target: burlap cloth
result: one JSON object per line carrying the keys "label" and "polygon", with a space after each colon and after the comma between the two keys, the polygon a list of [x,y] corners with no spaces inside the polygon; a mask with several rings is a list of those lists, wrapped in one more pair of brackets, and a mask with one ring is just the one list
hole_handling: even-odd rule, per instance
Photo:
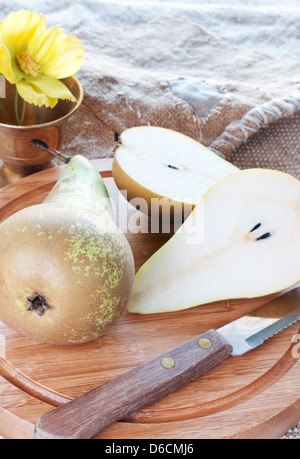
{"label": "burlap cloth", "polygon": [[101,47],[95,46],[99,39],[95,37],[95,42],[87,41],[87,54],[84,66],[78,75],[82,82],[85,93],[83,104],[68,127],[64,147],[71,154],[80,152],[90,158],[110,157],[119,134],[126,128],[139,125],[161,126],[177,130],[192,137],[241,168],[262,167],[282,170],[300,178],[300,137],[299,122],[300,118],[299,65],[298,61],[277,60],[263,53],[243,48],[209,33],[200,26],[185,18],[180,19],[165,17],[141,25],[111,29],[101,36]]}
{"label": "burlap cloth", "polygon": [[[73,155],[79,153],[91,158],[112,157],[115,144],[121,132],[129,127],[141,125],[161,126],[179,131],[194,138],[241,168],[260,167],[282,170],[300,178],[300,53],[297,41],[299,36],[299,6],[295,0],[286,0],[283,5],[277,0],[265,0],[264,9],[258,0],[243,2],[228,0],[224,6],[221,0],[206,3],[198,2],[133,1],[119,0],[115,2],[97,1],[69,2],[65,0],[53,4],[41,1],[41,8],[32,0],[21,3],[17,0],[2,5],[3,16],[13,9],[23,7],[38,10],[46,15],[49,25],[60,24],[70,33],[76,34],[82,41],[87,52],[84,65],[77,75],[82,83],[85,94],[82,105],[69,122],[63,144],[63,152]],[[285,437],[300,438],[298,430],[291,430]]]}

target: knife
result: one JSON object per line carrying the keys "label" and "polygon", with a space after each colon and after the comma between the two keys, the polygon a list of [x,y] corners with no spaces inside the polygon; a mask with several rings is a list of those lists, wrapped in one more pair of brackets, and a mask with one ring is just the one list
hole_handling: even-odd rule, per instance
{"label": "knife", "polygon": [[297,287],[254,311],[216,330],[212,329],[204,333],[136,368],[98,387],[87,393],[64,404],[41,416],[35,426],[35,439],[86,439],[91,438],[109,425],[128,416],[174,392],[205,373],[229,357],[237,358],[255,348],[272,336],[300,319],[300,287]]}

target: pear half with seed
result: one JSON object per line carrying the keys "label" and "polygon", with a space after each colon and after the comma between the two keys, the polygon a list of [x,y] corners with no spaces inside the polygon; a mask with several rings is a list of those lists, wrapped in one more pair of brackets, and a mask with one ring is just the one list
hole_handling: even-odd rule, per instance
{"label": "pear half with seed", "polygon": [[[165,198],[171,205],[171,215],[177,209],[181,210],[185,204],[189,213],[206,191],[220,179],[231,173],[238,171],[239,169],[210,150],[197,141],[176,131],[164,128],[149,126],[140,126],[127,129],[120,135],[119,144],[115,151],[112,171],[114,179],[120,191],[134,206],[138,205],[140,210],[145,213],[151,214],[151,209]],[[141,198],[146,202],[141,204]]]}
{"label": "pear half with seed", "polygon": [[127,307],[130,312],[144,314],[181,310],[216,301],[243,298],[255,298],[286,290],[299,283],[300,279],[300,182],[292,176],[278,171],[259,169],[250,169],[237,172],[222,179],[206,193],[183,224],[171,238],[140,268],[135,277],[133,292]]}

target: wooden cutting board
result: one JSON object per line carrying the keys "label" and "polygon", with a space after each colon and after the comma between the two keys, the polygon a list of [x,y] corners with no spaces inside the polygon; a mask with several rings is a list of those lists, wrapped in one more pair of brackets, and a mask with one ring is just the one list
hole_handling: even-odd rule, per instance
{"label": "wooden cutting board", "polygon": [[[176,312],[141,316],[125,312],[116,324],[101,338],[93,342],[77,346],[55,346],[37,343],[18,334],[0,322],[0,424],[0,434],[8,438],[33,438],[34,425],[40,416],[56,406],[84,393],[211,328],[217,328],[265,303],[270,298],[220,302]],[[295,324],[270,339],[262,346],[241,357],[232,357],[199,379],[161,401],[105,429],[95,438],[118,439],[168,439],[279,438],[300,419],[300,363],[295,342],[300,331],[299,325]],[[112,159],[94,160],[95,165],[103,176],[115,210],[117,223],[128,239],[133,251],[137,269],[170,237],[169,233],[145,233],[145,217],[124,200],[116,187],[111,174]],[[26,206],[42,202],[59,177],[61,166],[35,174],[7,187],[0,191],[0,221]]]}

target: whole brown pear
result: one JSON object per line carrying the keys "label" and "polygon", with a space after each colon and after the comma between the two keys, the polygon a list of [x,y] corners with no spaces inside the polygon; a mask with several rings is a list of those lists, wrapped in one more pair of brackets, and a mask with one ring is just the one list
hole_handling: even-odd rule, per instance
{"label": "whole brown pear", "polygon": [[55,344],[75,344],[87,342],[97,338],[107,331],[120,316],[127,305],[131,293],[134,277],[134,262],[131,249],[123,233],[116,227],[107,191],[99,173],[87,159],[79,155],[73,157],[70,162],[63,170],[58,182],[43,203],[26,208],[11,216],[0,225],[0,320],[18,332],[37,341]]}

